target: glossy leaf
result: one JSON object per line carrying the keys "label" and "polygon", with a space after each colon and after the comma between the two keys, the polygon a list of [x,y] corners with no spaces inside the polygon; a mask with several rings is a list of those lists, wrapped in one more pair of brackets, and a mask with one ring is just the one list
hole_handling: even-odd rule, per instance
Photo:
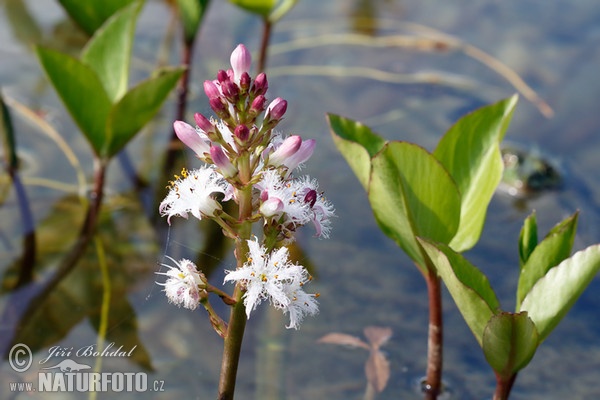
{"label": "glossy leaf", "polygon": [[517,303],[516,308],[518,309],[524,298],[538,280],[542,278],[549,269],[556,266],[570,255],[574,241],[578,217],[578,213],[575,214],[556,225],[550,232],[533,250],[524,266],[521,268],[521,272],[519,278],[517,293]]}
{"label": "glossy leaf", "polygon": [[424,149],[416,145],[404,142],[389,142],[372,160],[371,178],[368,195],[376,219],[383,232],[396,241],[401,248],[424,270],[425,262],[420,247],[416,241],[417,236],[430,239],[437,242],[448,243],[454,236],[458,228],[460,211],[460,195],[452,179],[438,161]]}
{"label": "glossy leaf", "polygon": [[179,17],[182,23],[183,27],[185,41],[188,43],[193,43],[197,34],[201,22],[211,0],[177,0],[177,4],[179,9]]}
{"label": "glossy leaf", "polygon": [[512,376],[527,365],[534,355],[539,343],[537,330],[532,320],[528,317],[526,312],[516,314],[504,312],[492,316],[484,330],[482,348],[487,361],[494,370],[500,375],[506,378]]}
{"label": "glossy leaf", "polygon": [[126,6],[136,0],[58,0],[70,17],[90,36],[112,15],[118,10]]}
{"label": "glossy leaf", "polygon": [[484,329],[493,315],[497,313],[500,308],[498,300],[486,276],[462,256],[446,245],[438,243],[434,244],[419,238],[419,242],[423,247],[449,291],[467,324],[475,336],[480,346],[482,345]]}
{"label": "glossy leaf", "polygon": [[45,72],[71,115],[91,145],[95,153],[99,155],[105,140],[105,123],[111,107],[111,102],[105,91],[101,82],[92,69],[73,57],[53,50],[37,47],[36,49],[38,57]]}
{"label": "glossy leaf", "polygon": [[358,122],[332,114],[327,115],[333,140],[337,148],[346,160],[364,188],[368,190],[371,166],[371,158],[375,156],[383,147],[386,142],[383,138],[372,132],[370,128]]}
{"label": "glossy leaf", "polygon": [[539,279],[524,298],[519,311],[527,311],[537,328],[540,338],[540,342],[544,340],[565,315],[595,276],[600,268],[600,245],[594,245],[576,253],[548,271],[543,278]]}
{"label": "glossy leaf", "polygon": [[455,123],[440,141],[433,154],[444,166],[453,178],[462,196],[460,215],[460,225],[455,237],[451,241],[450,246],[457,251],[461,252],[473,247],[480,237],[485,220],[488,205],[502,177],[503,165],[499,145],[507,129],[517,102],[518,97],[516,95],[508,99],[479,109],[465,116]]}
{"label": "glossy leaf", "polygon": [[260,15],[264,17],[268,17],[271,12],[274,8],[276,6],[277,0],[230,0],[230,2],[250,12]]}
{"label": "glossy leaf", "polygon": [[283,0],[279,1],[275,8],[271,12],[268,19],[272,23],[274,23],[281,19],[285,15],[295,6],[298,0]]}
{"label": "glossy leaf", "polygon": [[170,68],[161,70],[158,76],[143,81],[129,91],[116,103],[111,111],[107,124],[107,137],[101,155],[110,158],[120,151],[131,138],[155,115],[170,92],[175,86],[184,69],[180,68]]}
{"label": "glossy leaf", "polygon": [[522,269],[528,259],[538,243],[538,239],[537,226],[536,215],[534,211],[532,214],[525,219],[523,226],[520,233],[519,242],[519,254],[520,266]]}
{"label": "glossy leaf", "polygon": [[134,37],[136,17],[141,7],[141,2],[136,2],[120,10],[107,20],[105,24],[96,31],[82,52],[81,61],[95,71],[112,103],[119,99],[127,90],[129,78],[130,60]]}

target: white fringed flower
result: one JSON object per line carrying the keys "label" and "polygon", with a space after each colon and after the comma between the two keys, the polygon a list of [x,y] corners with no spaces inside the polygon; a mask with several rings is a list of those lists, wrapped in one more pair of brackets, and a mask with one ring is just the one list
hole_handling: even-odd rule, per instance
{"label": "white fringed flower", "polygon": [[[161,203],[159,209],[161,216],[167,216],[167,220],[170,224],[170,218],[175,215],[187,218],[188,213],[199,219],[206,217],[211,217],[215,215],[215,211],[222,209],[221,204],[213,197],[217,193],[221,193],[224,195],[230,194],[229,185],[220,174],[211,167],[203,167],[190,171],[182,170],[182,177],[171,183],[169,192],[165,198]],[[227,196],[222,200],[228,200]]]}
{"label": "white fringed flower", "polygon": [[288,248],[282,247],[266,255],[266,249],[255,240],[248,240],[249,253],[247,262],[240,268],[234,271],[228,271],[224,281],[238,282],[245,288],[244,303],[248,319],[253,310],[264,300],[268,300],[272,305],[286,313],[290,312],[290,323],[287,328],[297,328],[305,314],[314,314],[319,310],[313,295],[306,294],[302,289],[302,285],[309,281],[309,275],[304,267],[290,262]]}
{"label": "white fringed flower", "polygon": [[192,310],[196,309],[200,301],[200,295],[205,291],[206,283],[205,278],[198,271],[194,263],[186,259],[182,259],[177,261],[169,257],[176,265],[172,266],[165,264],[160,264],[170,269],[165,273],[157,272],[157,274],[168,276],[166,283],[156,283],[164,287],[163,291],[165,292],[169,302]]}

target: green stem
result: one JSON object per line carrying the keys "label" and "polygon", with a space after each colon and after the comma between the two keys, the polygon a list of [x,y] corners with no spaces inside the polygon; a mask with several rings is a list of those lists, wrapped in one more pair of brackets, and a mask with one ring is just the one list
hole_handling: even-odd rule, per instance
{"label": "green stem", "polygon": [[[235,385],[240,354],[246,322],[246,313],[242,298],[245,290],[237,283],[232,297],[236,302],[231,308],[228,326],[224,341],[224,345],[220,379],[218,400],[232,400],[234,396]],[[237,267],[241,268],[247,260],[248,246],[246,241],[250,238],[252,226],[248,219],[252,214],[252,185],[247,185],[238,191],[240,229],[239,229],[236,244],[235,254],[237,259]],[[248,157],[241,157],[240,177],[244,183],[248,183]]]}
{"label": "green stem", "polygon": [[510,392],[514,383],[516,379],[517,375],[516,373],[510,376],[506,377],[501,376],[500,374],[496,373],[496,389],[492,400],[506,400],[509,398]]}

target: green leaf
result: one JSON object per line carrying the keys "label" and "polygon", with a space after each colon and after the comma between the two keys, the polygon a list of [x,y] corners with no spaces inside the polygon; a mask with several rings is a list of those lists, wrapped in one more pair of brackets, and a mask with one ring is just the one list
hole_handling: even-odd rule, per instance
{"label": "green leaf", "polygon": [[507,378],[515,374],[526,366],[530,361],[534,355],[539,343],[538,338],[538,333],[535,325],[525,312],[514,314],[515,313],[502,312],[492,317],[484,329],[482,348],[487,361],[496,372],[503,377]]}
{"label": "green leaf", "polygon": [[496,296],[487,278],[474,266],[467,260],[448,246],[440,243],[435,243],[419,238],[419,242],[436,269],[448,289],[464,319],[481,346],[485,327],[494,314],[499,310],[500,306]]}
{"label": "green leaf", "polygon": [[141,6],[141,2],[136,2],[119,11],[109,18],[103,26],[97,30],[82,52],[81,60],[95,71],[111,101],[113,103],[124,95],[127,90],[129,78],[130,59],[134,36],[136,19]]}
{"label": "green leaf", "polygon": [[36,47],[37,55],[46,74],[71,115],[91,145],[95,153],[99,155],[105,140],[105,124],[111,105],[110,101],[100,81],[92,69],[71,56],[53,50]]}
{"label": "green leaf", "polygon": [[433,154],[443,164],[455,181],[462,196],[460,216],[460,226],[450,245],[456,251],[461,252],[473,247],[480,237],[485,220],[488,205],[501,179],[504,166],[502,160],[499,145],[507,129],[517,102],[517,95],[497,103],[481,108],[465,116],[454,124],[441,140]]}
{"label": "green leaf", "polygon": [[538,239],[537,226],[536,215],[534,211],[532,214],[525,219],[523,226],[520,233],[519,242],[519,254],[520,264],[521,270],[525,264],[538,243]]}
{"label": "green leaf", "polygon": [[574,213],[571,217],[567,218],[555,226],[544,239],[534,248],[520,272],[517,293],[517,300],[516,309],[518,309],[524,298],[538,280],[544,276],[549,269],[556,266],[570,255],[574,241],[578,217],[578,213]]}
{"label": "green leaf", "polygon": [[118,10],[126,6],[136,0],[59,0],[59,2],[67,12],[72,19],[90,36],[112,15]]}
{"label": "green leaf", "polygon": [[448,244],[458,229],[460,210],[460,195],[452,179],[440,163],[424,149],[414,144],[403,142],[389,142],[372,160],[372,169],[368,196],[376,219],[383,232],[394,240],[421,268],[425,269],[425,261],[416,240],[417,236]]}
{"label": "green leaf", "polygon": [[18,162],[15,135],[11,116],[2,94],[0,90],[0,134],[2,137],[2,143],[5,153],[4,160],[8,169],[15,171],[18,167]]}
{"label": "green leaf", "polygon": [[293,8],[296,4],[298,0],[284,0],[279,2],[269,15],[268,20],[273,24],[279,20]]}
{"label": "green leaf", "polygon": [[337,148],[344,157],[365,189],[368,190],[371,166],[371,158],[377,154],[383,147],[386,142],[385,140],[370,130],[370,128],[358,122],[332,114],[327,114],[327,116],[333,140]]}
{"label": "green leaf", "polygon": [[544,340],[566,314],[600,269],[600,245],[594,245],[576,253],[548,271],[543,278],[539,279],[523,300],[519,311],[527,311],[537,328],[540,338],[540,342]]}
{"label": "green leaf", "polygon": [[274,8],[277,2],[276,0],[230,0],[230,2],[250,12],[260,15],[264,17],[268,17],[271,12]]}
{"label": "green leaf", "polygon": [[143,81],[129,91],[114,105],[108,119],[106,140],[101,156],[110,158],[120,151],[126,144],[158,111],[170,92],[174,88],[185,68],[165,68],[159,72],[158,76]]}
{"label": "green leaf", "polygon": [[179,16],[182,22],[185,40],[188,43],[193,43],[195,39],[201,22],[211,0],[177,0],[179,11]]}

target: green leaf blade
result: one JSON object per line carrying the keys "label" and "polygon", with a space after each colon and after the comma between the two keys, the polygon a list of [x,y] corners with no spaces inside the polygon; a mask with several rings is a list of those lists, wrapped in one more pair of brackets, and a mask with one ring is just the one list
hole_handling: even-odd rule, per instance
{"label": "green leaf blade", "polygon": [[67,109],[89,142],[97,156],[101,152],[105,139],[105,131],[106,121],[111,105],[110,101],[100,81],[92,69],[73,57],[53,50],[37,47],[36,51],[41,64],[44,70]]}
{"label": "green leaf blade", "polygon": [[501,306],[487,278],[480,271],[461,255],[457,253],[448,246],[440,243],[435,243],[418,238],[419,242],[429,258],[433,263],[438,273],[444,282],[465,320],[481,347],[482,345],[484,330],[488,322]]}
{"label": "green leaf blade", "polygon": [[543,278],[539,279],[523,300],[519,311],[527,311],[537,328],[540,338],[540,342],[544,340],[566,314],[595,276],[600,268],[600,245],[593,245],[578,252],[547,272]]}
{"label": "green leaf blade", "polygon": [[368,127],[358,122],[333,114],[327,114],[328,121],[333,140],[339,152],[343,155],[365,190],[368,190],[371,166],[371,158],[377,154],[382,149],[386,142],[385,140],[376,134]]}
{"label": "green leaf blade", "polygon": [[425,262],[420,247],[416,241],[417,236],[448,244],[458,229],[460,210],[460,195],[452,179],[438,161],[424,149],[414,144],[403,142],[389,142],[372,160],[372,170],[368,196],[376,219],[383,232],[396,241],[399,245],[420,267],[424,268]]}
{"label": "green leaf blade", "polygon": [[87,0],[83,1],[79,0],[58,0],[59,2],[73,20],[90,36],[112,15],[121,8],[136,0]]}
{"label": "green leaf blade", "polygon": [[109,158],[118,153],[134,136],[158,111],[170,92],[174,88],[185,68],[169,68],[164,70],[157,76],[143,81],[129,91],[114,105],[109,116],[106,142],[101,155]]}
{"label": "green leaf blade", "polygon": [[520,233],[519,242],[519,256],[521,270],[525,264],[534,250],[538,243],[537,221],[535,212],[534,212],[525,219],[523,226]]}
{"label": "green leaf blade", "polygon": [[576,232],[578,213],[576,213],[557,224],[550,232],[533,250],[522,268],[519,277],[517,292],[517,310],[527,294],[536,283],[540,279],[551,269],[569,257],[572,249]]}
{"label": "green leaf blade", "polygon": [[186,43],[193,43],[195,39],[202,20],[209,4],[210,0],[177,0],[177,3],[179,11],[179,16],[183,26],[184,35]]}
{"label": "green leaf blade", "polygon": [[459,252],[472,248],[479,239],[484,223],[488,205],[501,179],[504,166],[501,157],[499,145],[507,129],[517,102],[517,95],[510,98],[482,108],[463,117],[453,125],[440,141],[433,155],[443,164],[455,181],[462,195],[460,226],[450,246]]}
{"label": "green leaf blade", "polygon": [[95,33],[84,49],[81,58],[83,62],[93,69],[101,81],[106,92],[113,103],[125,94],[128,84],[131,52],[134,38],[136,17],[141,7],[141,2],[137,1],[115,13]]}
{"label": "green leaf blade", "polygon": [[525,312],[516,314],[503,312],[492,317],[484,329],[482,348],[487,361],[494,370],[503,377],[507,378],[515,374],[526,366],[530,361],[534,355],[539,343],[537,330],[535,325]]}
{"label": "green leaf blade", "polygon": [[276,5],[277,1],[275,0],[230,0],[231,3],[236,5],[248,11],[259,15],[265,18],[267,18]]}

